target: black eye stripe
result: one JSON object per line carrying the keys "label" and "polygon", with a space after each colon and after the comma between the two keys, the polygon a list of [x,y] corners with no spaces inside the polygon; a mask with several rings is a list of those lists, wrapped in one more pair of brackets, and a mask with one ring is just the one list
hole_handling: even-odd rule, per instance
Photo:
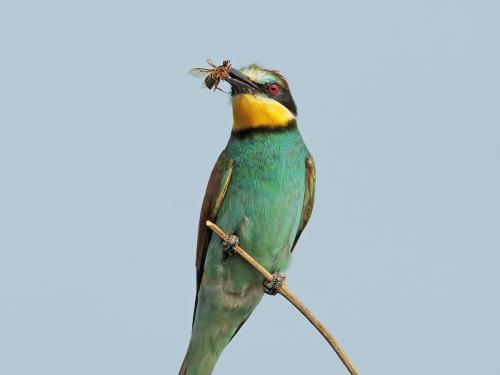
{"label": "black eye stripe", "polygon": [[280,90],[274,95],[270,94],[268,90],[268,86],[274,82],[270,82],[266,83],[255,83],[261,89],[261,93],[265,94],[269,97],[274,99],[282,104],[287,108],[295,115],[297,115],[297,109],[292,96],[289,90],[285,87],[278,84]]}

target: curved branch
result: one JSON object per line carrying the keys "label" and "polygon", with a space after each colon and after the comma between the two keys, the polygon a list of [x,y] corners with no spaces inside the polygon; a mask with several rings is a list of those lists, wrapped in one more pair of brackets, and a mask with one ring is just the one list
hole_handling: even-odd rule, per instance
{"label": "curved branch", "polygon": [[[326,328],[313,314],[288,288],[286,284],[285,284],[277,291],[282,295],[300,311],[311,323],[327,341],[336,353],[351,375],[359,375],[353,364],[347,356],[339,344]],[[239,255],[252,266],[268,281],[273,281],[273,275],[266,270],[263,266],[254,259],[242,248],[238,245],[235,249],[236,253]],[[215,224],[207,220],[206,225],[220,237],[226,241],[230,237]]]}

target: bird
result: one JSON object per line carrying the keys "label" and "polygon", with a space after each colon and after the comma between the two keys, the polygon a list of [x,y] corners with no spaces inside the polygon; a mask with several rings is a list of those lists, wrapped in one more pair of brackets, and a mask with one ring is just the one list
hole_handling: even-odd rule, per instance
{"label": "bird", "polygon": [[[210,176],[201,209],[198,230],[196,261],[197,287],[190,342],[179,375],[208,375],[212,373],[218,359],[224,349],[237,333],[266,293],[272,295],[277,293],[285,278],[284,272],[289,265],[294,248],[311,216],[314,202],[316,174],[314,160],[305,144],[297,125],[297,109],[287,81],[278,71],[263,68],[255,63],[239,69],[231,68],[226,80],[230,84],[233,121],[230,137],[226,146],[218,158]],[[235,248],[238,244],[273,274],[273,281],[267,282],[239,256],[233,256]],[[231,234],[229,240],[222,241],[206,227],[206,220],[214,222],[227,233]]]}

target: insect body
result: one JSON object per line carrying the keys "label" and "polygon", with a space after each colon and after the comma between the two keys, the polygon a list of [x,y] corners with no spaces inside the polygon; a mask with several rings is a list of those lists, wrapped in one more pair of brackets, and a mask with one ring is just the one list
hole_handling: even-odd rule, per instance
{"label": "insect body", "polygon": [[207,87],[209,89],[220,90],[218,87],[220,81],[226,79],[231,69],[231,65],[230,60],[224,60],[222,65],[218,66],[210,59],[207,59],[207,63],[213,68],[194,68],[189,71],[189,74],[195,77],[204,78],[203,87]]}

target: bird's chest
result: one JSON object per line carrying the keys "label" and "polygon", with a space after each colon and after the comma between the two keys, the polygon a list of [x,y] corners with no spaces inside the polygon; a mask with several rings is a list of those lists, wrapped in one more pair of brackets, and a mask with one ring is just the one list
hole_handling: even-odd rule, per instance
{"label": "bird's chest", "polygon": [[305,186],[305,153],[301,143],[292,143],[275,146],[271,144],[256,145],[238,152],[234,157],[234,169],[230,184],[227,190],[219,218],[232,233],[236,233],[240,238],[240,242],[249,252],[270,269],[287,263],[291,246],[296,234],[302,208]]}
{"label": "bird's chest", "polygon": [[230,200],[234,199],[233,203],[245,210],[247,214],[256,219],[262,215],[271,218],[294,209],[295,204],[302,203],[304,191],[304,172],[305,166],[302,158],[281,155],[271,160],[254,159],[241,162],[236,161],[231,183],[227,192]]}

